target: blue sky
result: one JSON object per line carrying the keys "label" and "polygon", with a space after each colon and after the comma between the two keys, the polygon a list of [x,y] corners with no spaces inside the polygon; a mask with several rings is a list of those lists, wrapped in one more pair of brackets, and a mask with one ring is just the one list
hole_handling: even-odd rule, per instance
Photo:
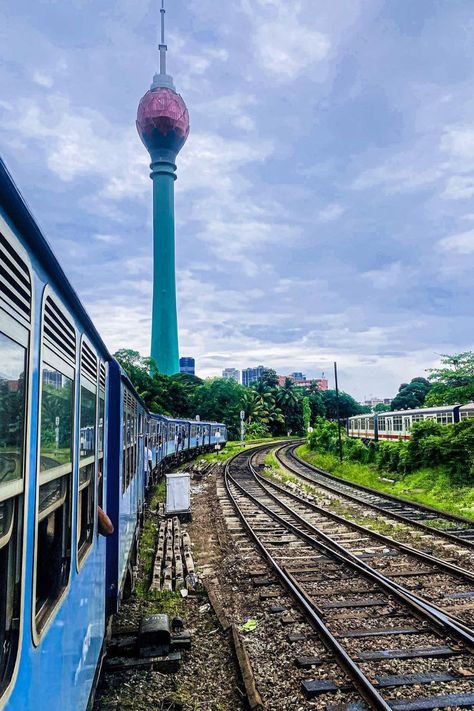
{"label": "blue sky", "polygon": [[[178,293],[181,355],[195,355],[200,375],[217,375],[225,366],[244,367],[263,363],[283,374],[298,369],[315,378],[339,361],[341,386],[358,397],[392,395],[400,383],[439,361],[438,354],[473,347],[474,165],[474,8],[472,0],[303,0],[167,1],[168,67],[190,110],[191,134],[179,157],[176,191]],[[157,67],[158,0],[17,1],[2,6],[0,28],[0,150],[42,228],[110,348],[131,347],[149,353],[151,283],[151,182],[148,176],[148,156],[135,131],[136,108]]]}

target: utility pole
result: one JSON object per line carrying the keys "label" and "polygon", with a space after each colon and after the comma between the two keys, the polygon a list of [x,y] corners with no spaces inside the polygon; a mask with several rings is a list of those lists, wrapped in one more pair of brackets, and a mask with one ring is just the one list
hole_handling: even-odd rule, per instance
{"label": "utility pole", "polygon": [[338,428],[338,437],[339,453],[340,463],[343,460],[342,445],[341,427],[340,418],[340,409],[339,392],[338,385],[337,364],[338,363],[334,362],[335,387],[336,393],[336,409]]}

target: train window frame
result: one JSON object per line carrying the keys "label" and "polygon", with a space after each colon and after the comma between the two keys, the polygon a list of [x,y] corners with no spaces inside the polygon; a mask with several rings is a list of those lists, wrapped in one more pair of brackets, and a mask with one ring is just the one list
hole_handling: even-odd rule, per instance
{"label": "train window frame", "polygon": [[436,413],[436,420],[438,424],[444,425],[453,424],[453,413],[448,411],[449,412],[442,412]]}
{"label": "train window frame", "polygon": [[397,432],[402,433],[403,431],[403,416],[401,415],[396,415],[392,417],[392,426],[393,432]]}
{"label": "train window frame", "polygon": [[[105,467],[105,457],[107,437],[107,429],[106,425],[107,421],[106,415],[107,409],[107,392],[108,364],[99,357],[98,364],[98,398],[97,421],[97,491],[96,498],[97,506],[104,510],[104,502],[106,494],[104,485]],[[99,438],[100,427],[101,401],[103,401],[102,436],[102,449],[100,449],[100,436]],[[101,371],[102,367],[104,374],[104,384],[102,387],[101,376]],[[98,522],[96,525],[96,535],[98,535]]]}
{"label": "train window frame", "polygon": [[[36,463],[37,471],[35,486],[34,543],[32,584],[32,602],[31,606],[33,643],[37,647],[53,622],[70,589],[73,569],[73,512],[76,493],[74,475],[76,465],[77,439],[77,389],[78,367],[78,332],[69,310],[49,285],[44,286],[41,304],[40,348],[39,351],[39,381],[37,409],[38,436],[37,441]],[[41,485],[69,477],[69,486],[64,499],[54,510],[61,508],[65,505],[68,494],[70,499],[65,522],[69,530],[69,549],[67,577],[59,593],[49,605],[44,602],[39,613],[37,610],[39,525],[45,516],[40,519],[39,503]],[[41,467],[41,439],[43,384],[43,368],[45,364],[53,368],[72,381],[71,409],[72,413],[71,430],[71,459],[66,472],[66,465],[55,467],[46,476],[42,476]],[[62,357],[45,342],[45,311],[48,298],[68,321],[74,332],[75,342],[74,365],[66,357]],[[48,516],[54,511],[50,510]]]}
{"label": "train window frame", "polygon": [[[14,603],[18,614],[18,626],[16,632],[15,647],[11,652],[15,656],[5,664],[4,686],[0,686],[0,705],[6,704],[14,688],[18,676],[25,621],[26,547],[28,530],[27,518],[29,494],[31,438],[33,349],[36,326],[34,318],[35,308],[35,289],[31,262],[27,253],[4,219],[0,215],[0,232],[2,239],[7,245],[7,251],[12,250],[21,261],[29,282],[30,290],[29,298],[30,314],[29,320],[9,305],[0,292],[0,332],[24,349],[24,363],[25,371],[23,408],[22,459],[20,484],[0,486],[0,501],[6,501],[10,499],[17,499],[17,523],[15,554],[15,570],[18,578],[15,583],[17,589]],[[12,525],[16,525],[12,517]]]}
{"label": "train window frame", "polygon": [[[79,375],[78,398],[79,402],[78,413],[78,436],[77,471],[75,493],[75,501],[76,505],[75,518],[76,542],[75,541],[76,572],[80,572],[93,548],[97,526],[98,472],[98,454],[99,394],[100,360],[96,351],[85,334],[82,333],[79,346]],[[83,458],[81,452],[81,439],[83,388],[94,395],[94,454]],[[92,512],[92,527],[81,544],[83,503],[85,489],[89,499],[87,503]],[[96,358],[96,376],[94,381],[84,368],[82,359],[84,343]],[[81,469],[92,466],[90,478],[81,484]]]}

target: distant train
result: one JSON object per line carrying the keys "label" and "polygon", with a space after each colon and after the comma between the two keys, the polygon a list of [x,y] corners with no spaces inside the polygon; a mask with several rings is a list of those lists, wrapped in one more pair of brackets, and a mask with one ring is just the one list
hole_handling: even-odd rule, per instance
{"label": "distant train", "polygon": [[[170,418],[149,412],[125,373],[109,353],[0,159],[0,707],[10,710],[84,711],[89,703],[104,652],[106,618],[132,588],[138,538],[147,487],[167,463],[225,444],[227,437],[225,424]],[[98,535],[98,506],[108,514],[116,530],[108,539]]]}
{"label": "distant train", "polygon": [[377,441],[382,440],[410,439],[412,427],[414,423],[426,420],[432,420],[444,425],[451,424],[467,419],[474,418],[474,402],[464,405],[454,405],[379,413],[359,415],[348,418],[347,423],[348,436]]}

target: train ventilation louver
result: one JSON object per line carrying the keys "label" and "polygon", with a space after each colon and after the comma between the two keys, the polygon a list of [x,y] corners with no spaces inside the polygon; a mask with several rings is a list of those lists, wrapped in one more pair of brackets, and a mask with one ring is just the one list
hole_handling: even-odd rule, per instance
{"label": "train ventilation louver", "polygon": [[28,268],[7,240],[0,233],[0,302],[7,307],[9,311],[13,310],[17,314],[27,321],[31,323],[31,282]]}
{"label": "train ventilation louver", "polygon": [[81,351],[81,374],[86,377],[90,379],[94,384],[97,382],[97,358],[95,354],[89,346],[83,340]]}
{"label": "train ventilation louver", "polygon": [[76,336],[74,328],[71,323],[64,315],[60,309],[49,296],[46,299],[44,310],[44,340],[47,345],[73,365],[75,365],[76,355]]}
{"label": "train ventilation louver", "polygon": [[104,390],[105,390],[106,380],[106,371],[105,367],[103,363],[100,364],[99,377],[99,381],[100,387]]}

